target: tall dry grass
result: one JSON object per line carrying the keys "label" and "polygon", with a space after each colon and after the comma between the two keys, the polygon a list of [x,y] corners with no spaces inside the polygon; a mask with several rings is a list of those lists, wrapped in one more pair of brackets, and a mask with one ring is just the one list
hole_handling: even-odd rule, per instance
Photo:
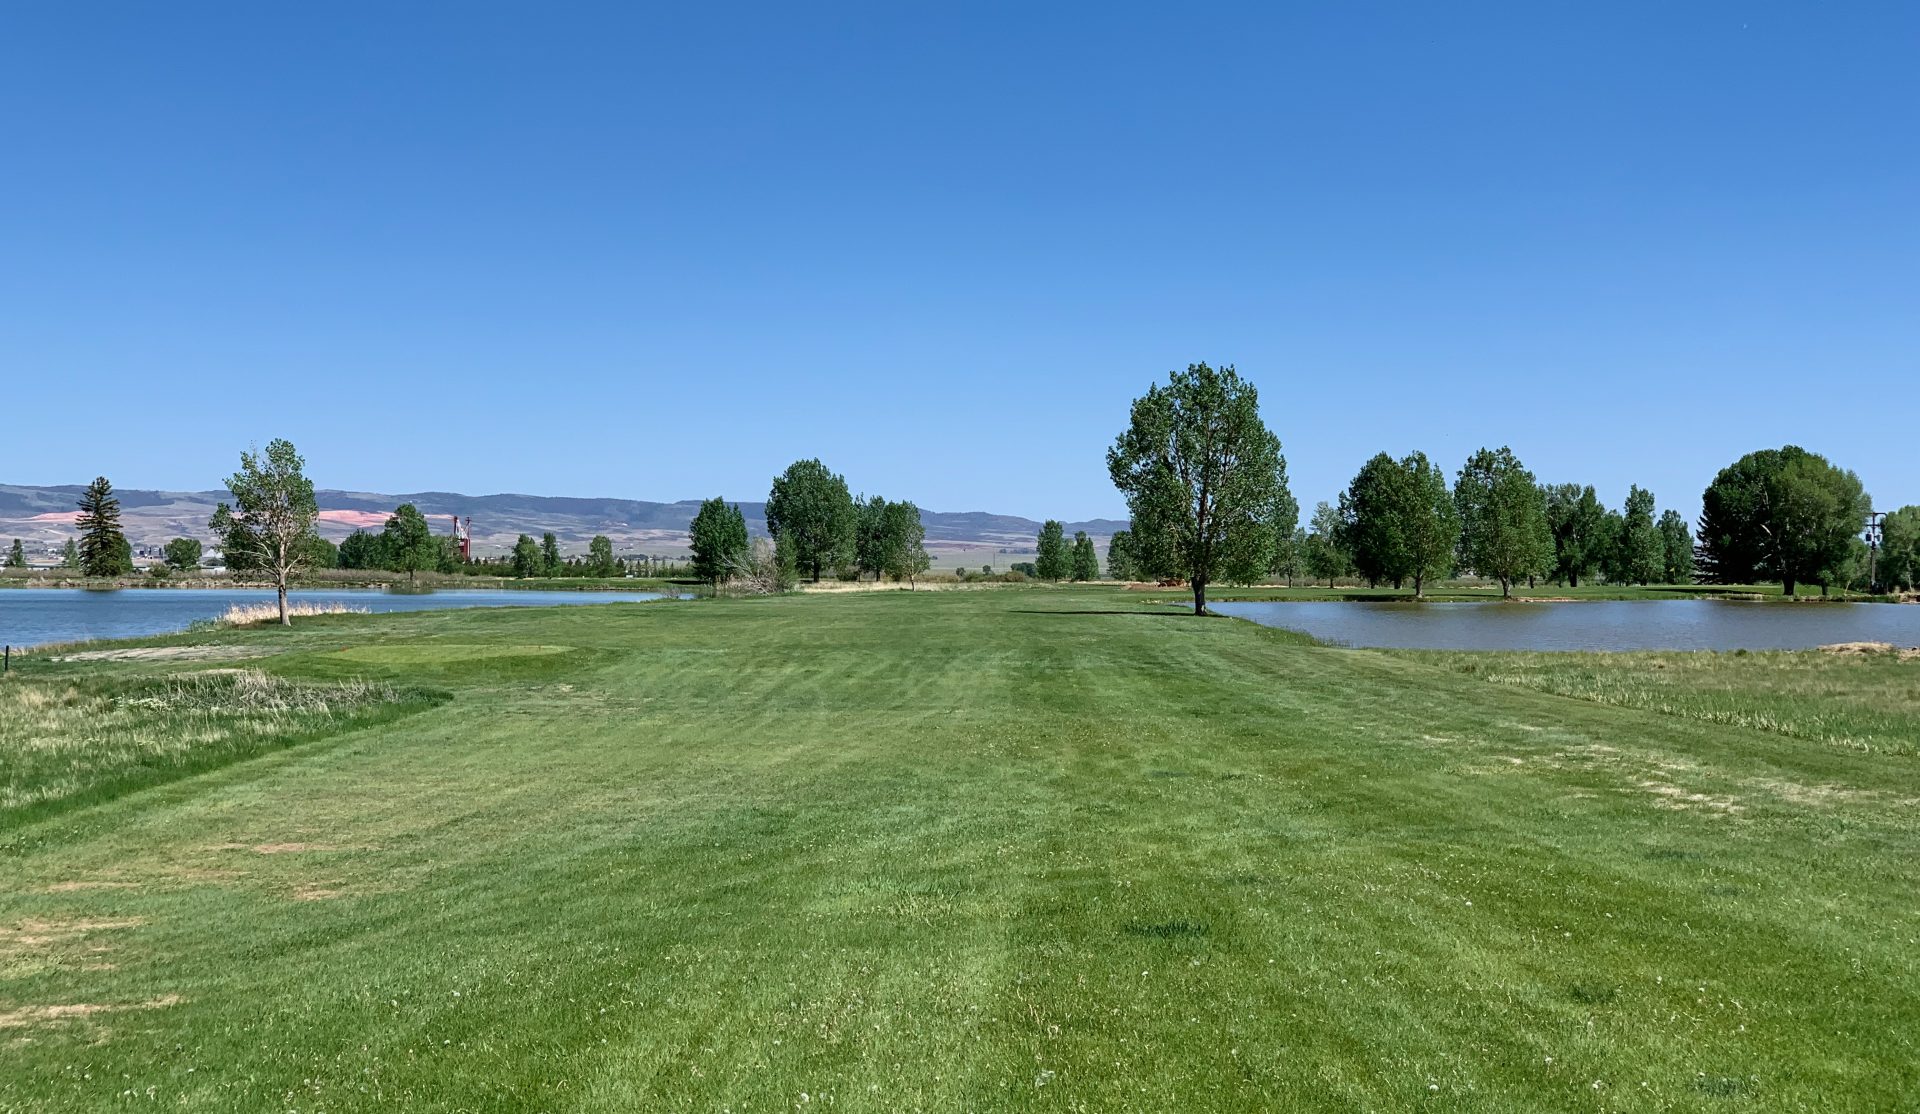
{"label": "tall dry grass", "polygon": [[355,722],[381,710],[421,699],[419,694],[382,683],[356,680],[334,683],[300,682],[252,669],[221,669],[154,678],[13,679],[0,686],[0,828],[28,808],[90,798],[119,787],[141,785],[240,758],[282,740],[298,738],[327,727]]}
{"label": "tall dry grass", "polygon": [[[235,604],[216,620],[217,625],[225,627],[242,627],[278,622],[280,617],[277,601],[254,604]],[[337,614],[369,614],[370,608],[336,602],[321,602],[300,601],[288,603],[288,615],[295,618]]]}

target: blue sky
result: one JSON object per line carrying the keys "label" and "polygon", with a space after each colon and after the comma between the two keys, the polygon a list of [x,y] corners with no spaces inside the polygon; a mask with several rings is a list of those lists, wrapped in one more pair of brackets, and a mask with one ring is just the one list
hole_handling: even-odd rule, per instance
{"label": "blue sky", "polygon": [[1615,505],[1634,481],[1691,515],[1712,472],[1747,450],[1796,441],[1857,470],[1883,507],[1920,501],[1911,437],[1920,347],[1920,13],[1914,4],[1359,4],[1244,7],[968,5],[219,5],[10,4],[0,21],[0,482],[81,482],[103,471],[124,487],[212,487],[250,440],[292,437],[323,487],[687,498],[757,498],[790,459],[819,454],[860,488],[939,508],[1078,518],[1121,513],[1103,459],[1133,397],[1175,365],[1230,361],[1259,385],[1304,507],[1331,498],[1369,454],[1421,448],[1453,470],[1477,446],[1509,443],[1542,480],[1592,482]]}

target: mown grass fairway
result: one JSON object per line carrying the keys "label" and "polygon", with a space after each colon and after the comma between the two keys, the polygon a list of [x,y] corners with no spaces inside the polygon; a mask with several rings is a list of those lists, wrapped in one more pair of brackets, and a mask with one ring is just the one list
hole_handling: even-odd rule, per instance
{"label": "mown grass fairway", "polygon": [[[1468,674],[1457,657],[1328,649],[1244,622],[1195,618],[1106,591],[993,591],[392,615],[173,639],[279,650],[243,664],[304,685],[358,680],[450,694],[437,708],[277,749],[0,832],[0,1108],[268,1110],[1891,1110],[1920,1102],[1920,782],[1911,752],[1576,698]],[[39,658],[6,683],[140,686],[212,663],[160,659],[58,663]],[[1863,671],[1806,691],[1807,702],[1911,699],[1916,664],[1822,659],[1809,668]],[[1717,659],[1716,685],[1765,691],[1805,661],[1772,655]],[[1877,739],[1911,729],[1912,718],[1865,720]]]}

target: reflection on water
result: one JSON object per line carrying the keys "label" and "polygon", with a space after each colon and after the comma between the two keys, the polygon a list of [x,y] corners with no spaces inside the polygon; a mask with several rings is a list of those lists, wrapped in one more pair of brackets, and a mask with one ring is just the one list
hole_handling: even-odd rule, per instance
{"label": "reflection on water", "polygon": [[[254,605],[275,600],[272,590],[232,589],[129,589],[113,591],[46,588],[0,589],[0,642],[17,647],[83,640],[139,637],[186,629],[195,622],[215,619],[236,604]],[[391,592],[378,589],[321,589],[291,591],[290,600],[314,603],[339,603],[377,613],[478,607],[574,605],[662,599],[660,593],[608,591],[546,591],[499,589],[466,589]]]}
{"label": "reflection on water", "polygon": [[1838,642],[1873,641],[1920,646],[1920,606],[1852,603],[1764,603],[1709,600],[1655,600],[1651,601],[1378,603],[1370,602],[1229,602],[1209,605],[1212,610],[1267,625],[1304,632],[1322,640],[1355,647],[1484,650],[1727,650],[1805,649]]}

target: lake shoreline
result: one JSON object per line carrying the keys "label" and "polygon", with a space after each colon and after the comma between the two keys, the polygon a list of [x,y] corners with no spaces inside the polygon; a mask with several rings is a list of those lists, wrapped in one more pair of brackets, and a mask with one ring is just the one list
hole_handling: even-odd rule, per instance
{"label": "lake shoreline", "polygon": [[[436,576],[433,580],[413,584],[408,581],[358,577],[335,580],[297,580],[290,585],[290,591],[335,590],[388,590],[409,591],[462,590],[634,592],[655,592],[694,587],[694,583],[661,578],[520,580],[512,578]],[[92,591],[178,590],[187,591],[222,590],[277,590],[271,581],[217,579],[208,577],[134,577],[110,578],[14,576],[0,576],[0,589],[74,589]]]}
{"label": "lake shoreline", "polygon": [[[0,595],[0,642],[19,650],[40,652],[49,647],[163,637],[193,632],[214,625],[237,608],[256,609],[271,606],[276,596],[271,588],[226,587],[219,590],[169,592],[122,592],[67,588],[37,588]],[[293,604],[338,604],[349,611],[380,614],[464,609],[566,607],[637,603],[680,598],[676,593],[629,591],[541,591],[459,587],[417,591],[328,587],[293,589],[289,598]]]}

